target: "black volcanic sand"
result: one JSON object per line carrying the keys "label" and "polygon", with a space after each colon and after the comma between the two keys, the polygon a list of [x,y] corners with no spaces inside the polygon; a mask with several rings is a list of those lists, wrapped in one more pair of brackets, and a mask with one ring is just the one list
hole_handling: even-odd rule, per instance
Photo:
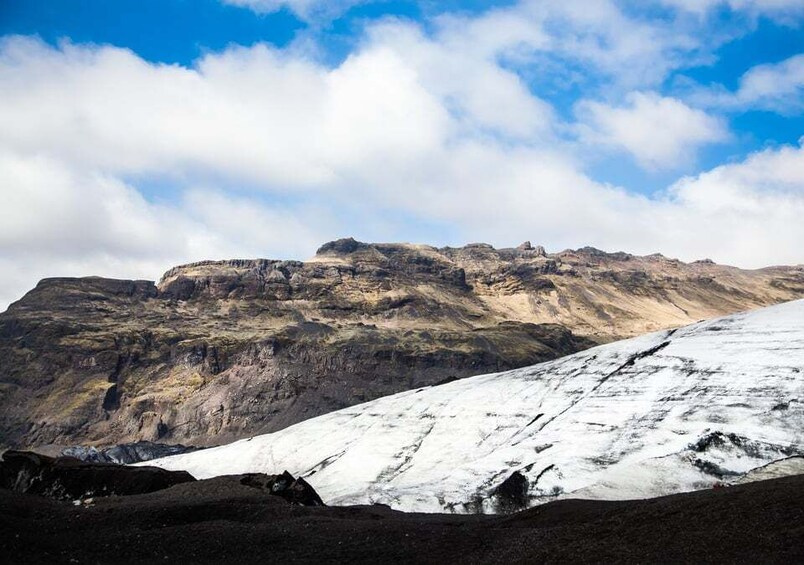
{"label": "black volcanic sand", "polygon": [[0,490],[0,561],[15,563],[46,562],[50,563],[163,562],[372,563],[406,562],[431,563],[602,562],[717,562],[791,563],[804,561],[804,475],[739,486],[639,501],[608,502],[573,500],[560,501],[508,516],[465,516],[399,513],[384,507],[293,507],[280,498],[225,477],[179,485],[149,494],[97,499],[90,505],[79,505]]}

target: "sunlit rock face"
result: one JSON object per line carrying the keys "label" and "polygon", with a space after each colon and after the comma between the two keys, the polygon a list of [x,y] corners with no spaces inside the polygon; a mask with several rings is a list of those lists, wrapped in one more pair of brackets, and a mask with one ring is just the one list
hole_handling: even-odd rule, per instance
{"label": "sunlit rock face", "polygon": [[473,512],[511,510],[512,500],[522,507],[564,497],[615,499],[640,498],[718,486],[741,480],[767,464],[804,454],[804,301],[800,300],[605,345],[553,361],[503,373],[485,375],[398,394],[309,420],[278,432],[195,453],[156,460],[159,467],[187,470],[197,477],[286,469],[308,480],[329,504],[384,503],[403,510]]}

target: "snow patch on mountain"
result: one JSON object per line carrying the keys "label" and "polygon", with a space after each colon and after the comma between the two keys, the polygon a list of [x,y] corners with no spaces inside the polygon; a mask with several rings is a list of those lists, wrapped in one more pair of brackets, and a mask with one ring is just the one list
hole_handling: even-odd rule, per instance
{"label": "snow patch on mountain", "polygon": [[148,462],[165,468],[186,470],[198,478],[246,472],[277,472],[285,469],[308,480],[328,504],[382,503],[407,511],[499,512],[504,506],[496,489],[512,475],[523,489],[525,506],[565,497],[613,499],[641,498],[705,488],[734,481],[774,461],[804,454],[804,299],[605,345],[554,361],[503,373],[484,375],[390,396],[308,420],[283,430],[220,447]]}

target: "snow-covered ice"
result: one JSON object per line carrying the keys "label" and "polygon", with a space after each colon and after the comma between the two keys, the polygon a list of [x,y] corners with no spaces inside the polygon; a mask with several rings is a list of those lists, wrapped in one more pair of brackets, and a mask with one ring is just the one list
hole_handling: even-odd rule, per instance
{"label": "snow-covered ice", "polygon": [[547,363],[502,373],[479,376],[390,396],[308,420],[281,431],[206,450],[147,462],[169,469],[183,469],[200,478],[248,472],[289,472],[305,477],[328,504],[382,503],[406,511],[495,511],[494,489],[516,470],[528,478],[530,505],[564,497],[619,499],[648,497],[703,488],[738,480],[752,470],[804,452],[804,299],[601,346]]}

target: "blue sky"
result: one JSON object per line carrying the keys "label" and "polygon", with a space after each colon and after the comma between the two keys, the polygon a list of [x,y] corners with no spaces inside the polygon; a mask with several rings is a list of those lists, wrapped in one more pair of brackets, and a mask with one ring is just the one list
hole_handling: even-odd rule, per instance
{"label": "blue sky", "polygon": [[587,0],[496,2],[257,0],[6,0],[0,7],[0,185],[7,203],[0,215],[0,266],[11,275],[0,292],[0,307],[46,275],[85,274],[155,278],[174,262],[233,256],[307,257],[326,239],[351,235],[366,240],[402,240],[452,246],[482,239],[503,247],[529,238],[554,250],[585,245],[643,253],[660,252],[687,260],[705,256],[744,266],[804,262],[800,249],[804,195],[801,137],[804,133],[804,6],[799,0]]}
{"label": "blue sky", "polygon": [[308,26],[286,9],[275,13],[262,15],[214,0],[114,0],[7,0],[4,4],[0,30],[4,34],[37,35],[50,44],[57,45],[59,40],[67,38],[76,43],[110,44],[129,48],[148,61],[192,65],[193,61],[206,52],[223,50],[232,42],[247,45],[263,41],[282,47],[288,44],[297,32]]}

